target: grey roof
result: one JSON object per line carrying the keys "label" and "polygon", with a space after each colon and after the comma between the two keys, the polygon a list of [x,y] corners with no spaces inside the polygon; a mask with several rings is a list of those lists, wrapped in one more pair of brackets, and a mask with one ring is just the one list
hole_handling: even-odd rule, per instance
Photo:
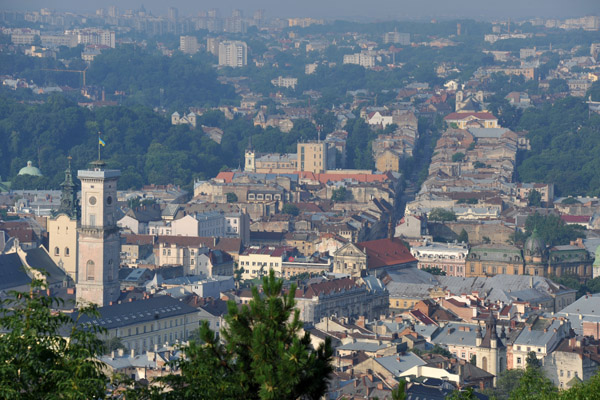
{"label": "grey roof", "polygon": [[523,329],[517,338],[515,339],[514,344],[518,345],[541,346],[547,346],[551,341],[556,334],[552,329],[559,329],[561,324],[559,320],[554,320],[550,326],[545,330],[536,330]]}
{"label": "grey roof", "polygon": [[600,322],[600,293],[596,294],[583,296],[573,303],[572,303],[555,315],[560,316],[567,318],[570,321],[572,329],[579,335],[583,335],[582,323],[585,321]]}
{"label": "grey roof", "polygon": [[66,278],[65,272],[57,266],[44,249],[40,247],[26,251],[26,262],[34,269],[47,273],[46,280],[49,285],[61,282]]}
{"label": "grey roof", "polygon": [[388,356],[376,358],[374,360],[395,376],[398,376],[409,369],[419,365],[425,365],[427,363],[413,353],[407,353],[401,356],[399,355]]}
{"label": "grey roof", "polygon": [[338,350],[358,351],[373,352],[387,348],[389,344],[381,344],[377,342],[373,342],[357,341],[358,342],[353,342],[342,345],[337,347]]}
{"label": "grey roof", "polygon": [[506,128],[469,128],[468,130],[471,134],[477,138],[499,138],[505,133],[510,130]]}
{"label": "grey roof", "polygon": [[435,285],[438,283],[435,276],[431,274],[416,267],[411,267],[407,268],[404,268],[387,272],[394,282],[398,282],[420,284],[430,284]]}
{"label": "grey roof", "polygon": [[81,316],[80,323],[92,323],[110,329],[152,321],[162,318],[188,314],[198,312],[195,308],[168,296],[158,296],[149,299],[139,300],[108,306],[98,308],[101,317],[96,318],[91,318],[87,316]]}
{"label": "grey roof", "polygon": [[[464,324],[450,323],[443,327],[433,339],[434,344],[447,345],[474,346],[476,345],[477,324]],[[485,329],[482,328],[482,334],[485,335]],[[470,330],[464,330],[468,328]]]}
{"label": "grey roof", "polygon": [[19,257],[15,252],[10,254],[4,254],[0,255],[0,290],[11,289],[21,286],[27,285],[31,282],[31,278],[26,274],[22,266],[22,263]]}

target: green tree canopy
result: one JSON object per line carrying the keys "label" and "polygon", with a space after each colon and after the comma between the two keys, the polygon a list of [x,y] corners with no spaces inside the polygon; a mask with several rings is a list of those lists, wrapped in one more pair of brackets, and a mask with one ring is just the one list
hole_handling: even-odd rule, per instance
{"label": "green tree canopy", "polygon": [[312,349],[309,333],[299,334],[302,326],[294,300],[296,286],[292,285],[287,292],[283,292],[283,281],[276,278],[272,269],[269,275],[263,278],[262,294],[256,286],[252,288],[253,296],[249,304],[240,308],[233,302],[228,302],[227,326],[222,330],[224,345],[220,342],[205,322],[199,332],[203,345],[193,341],[183,348],[186,357],[176,361],[175,366],[181,370],[181,375],[170,375],[160,380],[173,389],[163,395],[170,399],[285,399],[294,400],[300,398],[317,400],[326,393],[329,376],[333,370],[331,363],[332,351],[329,339],[317,349]]}
{"label": "green tree canopy", "polygon": [[[94,358],[101,353],[103,344],[96,336],[104,330],[93,325],[84,329],[63,313],[53,313],[51,308],[62,303],[60,299],[45,295],[45,285],[42,281],[33,280],[30,293],[11,292],[9,297],[3,301],[0,310],[0,331],[4,331],[0,343],[0,399],[74,399],[105,398],[108,380],[102,370],[103,364]],[[95,307],[79,309],[79,315],[98,315]],[[62,337],[66,333],[68,337]]]}
{"label": "green tree canopy", "polygon": [[456,215],[453,211],[444,209],[445,208],[435,208],[430,211],[428,218],[431,221],[439,222],[456,221],[457,219]]}
{"label": "green tree canopy", "polygon": [[291,203],[287,203],[283,205],[282,209],[282,213],[291,215],[296,216],[299,214],[299,208],[295,205]]}

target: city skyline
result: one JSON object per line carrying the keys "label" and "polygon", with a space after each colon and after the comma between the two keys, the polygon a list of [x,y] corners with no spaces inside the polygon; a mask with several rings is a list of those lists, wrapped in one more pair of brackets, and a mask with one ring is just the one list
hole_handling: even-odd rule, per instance
{"label": "city skyline", "polygon": [[215,8],[219,9],[222,17],[229,16],[234,8],[246,11],[245,17],[250,17],[253,10],[264,9],[266,17],[312,17],[316,18],[364,20],[422,19],[433,18],[440,19],[473,18],[487,20],[506,18],[522,19],[539,17],[550,18],[565,18],[600,13],[600,6],[593,0],[577,0],[570,2],[567,7],[565,3],[557,0],[547,1],[535,0],[524,4],[515,0],[511,0],[501,3],[482,2],[471,0],[460,0],[450,3],[438,0],[429,0],[417,3],[408,1],[394,2],[387,0],[378,0],[370,2],[367,11],[360,2],[333,0],[324,4],[313,0],[300,3],[266,0],[258,0],[250,4],[236,0],[228,0],[220,2],[210,1],[199,4],[184,0],[174,0],[167,5],[156,0],[126,0],[115,4],[113,0],[95,1],[86,0],[82,1],[64,0],[53,2],[51,7],[45,1],[35,0],[21,4],[7,4],[8,8],[19,10],[30,10],[49,8],[59,11],[67,10],[92,13],[97,9],[115,5],[121,10],[144,8],[155,15],[167,15],[169,6],[179,8],[179,16],[196,16],[198,12]]}

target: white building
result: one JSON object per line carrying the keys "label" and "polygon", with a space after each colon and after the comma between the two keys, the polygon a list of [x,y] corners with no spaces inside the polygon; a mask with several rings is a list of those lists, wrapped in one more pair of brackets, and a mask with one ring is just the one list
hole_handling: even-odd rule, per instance
{"label": "white building", "polygon": [[289,255],[293,249],[292,247],[281,247],[267,246],[265,247],[251,246],[244,251],[239,257],[239,268],[243,269],[242,279],[254,279],[268,274],[269,270],[273,269],[277,277],[282,277],[282,271],[283,261],[287,260]]}
{"label": "white building", "polygon": [[438,268],[446,273],[447,276],[465,276],[465,268],[466,258],[469,250],[467,245],[463,244],[427,243],[423,246],[413,247],[410,250],[411,254],[418,260],[418,268]]}
{"label": "white building", "polygon": [[224,41],[219,44],[219,66],[242,67],[247,65],[247,46],[245,42],[239,41]]}
{"label": "white building", "polygon": [[271,83],[275,86],[295,89],[296,86],[298,82],[297,78],[279,76],[277,79],[275,79],[271,80]]}
{"label": "white building", "polygon": [[354,64],[362,66],[366,68],[370,68],[375,66],[375,56],[370,55],[365,53],[357,53],[351,54],[344,55],[343,64]]}

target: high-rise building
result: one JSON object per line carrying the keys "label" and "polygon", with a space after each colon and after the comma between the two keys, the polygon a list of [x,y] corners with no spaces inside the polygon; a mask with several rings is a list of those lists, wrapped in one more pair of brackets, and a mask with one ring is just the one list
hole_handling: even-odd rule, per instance
{"label": "high-rise building", "polygon": [[116,6],[114,5],[112,5],[108,7],[108,13],[109,17],[116,18],[118,15],[118,10]]}
{"label": "high-rise building", "polygon": [[220,42],[218,38],[207,37],[206,42],[207,40],[206,48],[207,52],[208,52],[218,57],[219,55],[219,46]]}
{"label": "high-rise building", "polygon": [[178,9],[174,7],[169,7],[168,12],[168,19],[171,21],[177,21],[178,19]]}
{"label": "high-rise building", "polygon": [[237,41],[224,41],[219,44],[219,65],[222,66],[238,67],[242,67],[247,65],[247,46],[245,42]]}
{"label": "high-rise building", "polygon": [[398,32],[395,30],[396,31],[386,33],[384,36],[384,43],[386,44],[390,43],[395,44],[406,45],[410,45],[410,34],[408,33],[402,33]]}
{"label": "high-rise building", "polygon": [[199,46],[197,38],[194,36],[180,36],[180,51],[187,54],[194,54],[199,51]]}
{"label": "high-rise building", "polygon": [[82,208],[81,222],[78,231],[79,238],[78,249],[78,272],[76,290],[76,298],[78,303],[93,303],[103,307],[118,299],[120,292],[118,273],[120,258],[120,236],[115,213],[117,204],[117,182],[120,175],[120,170],[107,170],[103,161],[99,160],[92,163],[92,169],[78,170],[78,177],[81,182],[81,202]]}

